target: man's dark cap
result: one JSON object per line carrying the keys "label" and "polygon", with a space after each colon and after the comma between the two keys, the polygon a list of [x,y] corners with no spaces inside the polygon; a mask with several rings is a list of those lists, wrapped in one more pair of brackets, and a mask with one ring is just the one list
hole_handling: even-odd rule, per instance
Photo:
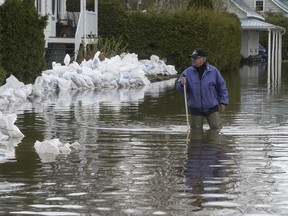
{"label": "man's dark cap", "polygon": [[206,50],[204,50],[201,48],[196,48],[191,55],[189,55],[190,58],[195,59],[200,56],[201,57],[207,57],[207,55],[205,51]]}

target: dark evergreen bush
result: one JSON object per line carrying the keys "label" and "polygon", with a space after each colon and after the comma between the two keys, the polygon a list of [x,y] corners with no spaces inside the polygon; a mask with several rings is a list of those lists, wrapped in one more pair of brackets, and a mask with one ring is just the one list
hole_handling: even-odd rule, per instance
{"label": "dark evergreen bush", "polygon": [[1,33],[2,41],[1,39],[2,53],[3,54],[2,61],[2,65],[9,77],[12,74],[20,80],[29,83],[34,82],[34,80],[45,68],[45,57],[44,59],[45,45],[44,30],[47,23],[47,16],[43,17],[40,17],[36,9],[34,0],[6,0],[4,4],[0,6],[1,27],[2,25]]}
{"label": "dark evergreen bush", "polygon": [[[2,54],[3,52],[1,40],[2,42],[3,38],[3,37],[4,36],[0,35],[0,84],[1,86],[4,81],[6,77],[6,71],[3,69],[2,64]],[[0,25],[0,31],[1,33],[2,26],[1,24]],[[0,23],[1,23],[1,16],[0,17]]]}

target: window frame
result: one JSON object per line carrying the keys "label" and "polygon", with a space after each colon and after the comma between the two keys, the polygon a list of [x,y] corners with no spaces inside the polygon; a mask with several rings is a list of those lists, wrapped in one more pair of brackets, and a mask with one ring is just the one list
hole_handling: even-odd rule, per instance
{"label": "window frame", "polygon": [[264,7],[265,1],[263,0],[255,0],[255,11],[264,12]]}

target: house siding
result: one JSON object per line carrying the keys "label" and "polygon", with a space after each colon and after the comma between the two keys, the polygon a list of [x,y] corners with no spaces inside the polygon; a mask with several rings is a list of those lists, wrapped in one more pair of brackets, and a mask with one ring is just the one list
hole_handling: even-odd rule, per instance
{"label": "house siding", "polygon": [[245,12],[237,7],[234,6],[234,4],[231,4],[230,0],[227,8],[228,12],[232,13],[237,14],[237,15],[241,20],[241,18],[245,18],[247,17],[246,12]]}
{"label": "house siding", "polygon": [[[264,12],[278,12],[276,13],[280,12],[280,13],[284,12],[283,10],[276,5],[270,0],[264,0]],[[254,10],[255,10],[255,4],[256,0],[243,0],[248,6]]]}
{"label": "house siding", "polygon": [[244,58],[249,58],[247,57],[257,55],[259,54],[258,50],[259,38],[259,31],[252,30],[242,31],[241,46],[241,54],[242,54]]}

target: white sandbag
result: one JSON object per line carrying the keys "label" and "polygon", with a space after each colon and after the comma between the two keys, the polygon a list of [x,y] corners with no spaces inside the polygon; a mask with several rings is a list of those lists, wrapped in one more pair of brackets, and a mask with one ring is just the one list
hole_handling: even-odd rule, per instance
{"label": "white sandbag", "polygon": [[106,72],[102,74],[102,78],[101,76],[102,81],[107,82],[112,82],[110,81],[115,80],[116,77],[115,74],[114,74],[110,72]]}
{"label": "white sandbag", "polygon": [[72,89],[71,84],[72,82],[70,78],[70,80],[63,78],[58,78],[58,86],[61,91],[66,91]]}
{"label": "white sandbag", "polygon": [[69,154],[71,151],[70,146],[72,146],[68,143],[66,143],[60,146],[59,147],[60,152],[63,154]]}
{"label": "white sandbag", "polygon": [[14,93],[15,97],[19,99],[18,101],[21,102],[27,101],[26,100],[28,96],[22,89],[18,89],[14,91]]}
{"label": "white sandbag", "polygon": [[165,65],[165,68],[168,74],[171,75],[177,75],[177,70],[176,72],[175,66],[171,65]]}
{"label": "white sandbag", "polygon": [[137,64],[138,62],[138,55],[134,53],[129,53],[125,54],[122,58],[122,63],[125,64],[130,64],[128,63],[133,64]]}
{"label": "white sandbag", "polygon": [[94,71],[97,67],[98,69],[98,67],[100,63],[99,56],[101,52],[99,51],[97,51],[94,56],[92,62],[92,68]]}
{"label": "white sandbag", "polygon": [[61,145],[61,141],[60,143],[59,139],[54,139],[50,140],[46,140],[42,142],[41,142],[37,140],[36,141],[34,145],[35,150],[36,148],[37,153],[54,154],[60,154],[60,151],[59,146]]}
{"label": "white sandbag", "polygon": [[9,114],[3,114],[1,111],[0,113],[0,128],[1,134],[6,135],[10,138],[23,138],[24,136],[17,126],[15,125],[14,124],[17,118],[17,116],[15,113]]}
{"label": "white sandbag", "polygon": [[26,85],[24,83],[19,81],[15,76],[11,75],[6,79],[6,83],[9,87],[14,88],[20,88]]}
{"label": "white sandbag", "polygon": [[73,72],[74,71],[81,70],[81,66],[76,62],[75,61],[69,65],[69,71]]}
{"label": "white sandbag", "polygon": [[7,129],[9,137],[14,138],[20,138],[24,137],[24,135],[15,124],[14,124],[17,119],[17,115],[14,113],[10,114],[7,114],[6,117],[7,125]]}
{"label": "white sandbag", "polygon": [[65,66],[69,66],[71,59],[69,54],[66,54],[64,60],[65,61],[63,61]]}

